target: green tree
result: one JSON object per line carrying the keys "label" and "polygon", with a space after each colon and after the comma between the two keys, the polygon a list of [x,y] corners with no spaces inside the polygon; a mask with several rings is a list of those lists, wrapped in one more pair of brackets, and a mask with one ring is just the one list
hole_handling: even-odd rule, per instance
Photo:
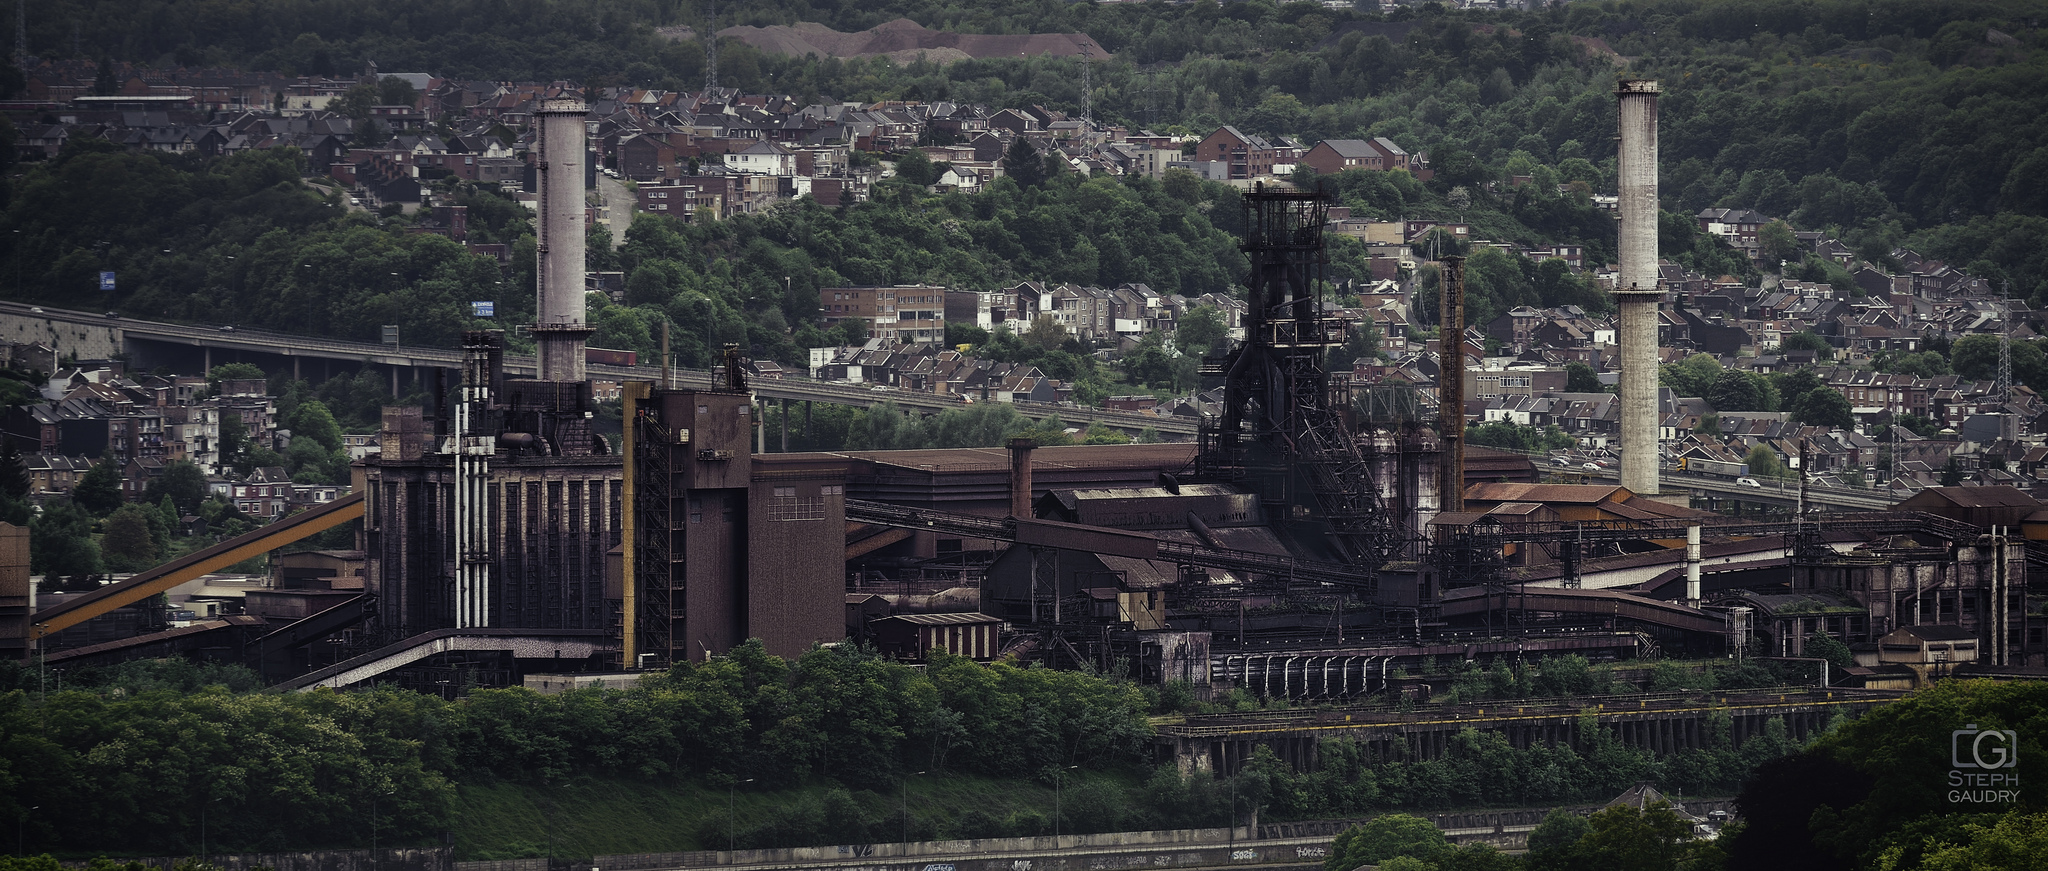
{"label": "green tree", "polygon": [[154,503],[169,498],[180,515],[192,515],[197,513],[200,505],[208,496],[209,488],[204,472],[195,464],[187,460],[174,460],[167,464],[162,474],[150,483],[145,491],[145,500]]}
{"label": "green tree", "polygon": [[1226,338],[1227,332],[1221,312],[1215,306],[1199,305],[1190,308],[1176,323],[1174,337],[1175,346],[1184,354],[1199,356],[1210,353]]}
{"label": "green tree", "polygon": [[289,419],[289,424],[294,439],[307,438],[329,451],[341,450],[342,446],[340,429],[332,413],[326,404],[316,399],[301,401]]}
{"label": "green tree", "polygon": [[1525,864],[1529,871],[1574,871],[1585,866],[1585,860],[1578,848],[1580,840],[1592,830],[1586,818],[1566,810],[1559,809],[1551,811],[1528,836]]}
{"label": "green tree", "polygon": [[99,548],[92,535],[93,516],[88,512],[70,501],[56,501],[45,506],[44,510],[30,522],[31,573],[52,576],[78,576],[94,574],[102,570]]}
{"label": "green tree", "polygon": [[376,85],[378,105],[393,106],[412,106],[416,104],[419,96],[417,89],[404,79],[392,75],[380,78]]}
{"label": "green tree", "polygon": [[1808,637],[1805,646],[1807,655],[1819,657],[1828,660],[1831,665],[1838,669],[1852,668],[1856,665],[1854,654],[1847,645],[1824,632]]}
{"label": "green tree", "polygon": [[71,499],[80,506],[96,516],[104,516],[114,511],[124,501],[121,489],[122,476],[117,462],[108,456],[95,464],[77,481]]}
{"label": "green tree", "polygon": [[151,509],[133,503],[122,505],[105,520],[101,547],[102,554],[108,569],[117,572],[138,572],[156,565],[160,555],[151,527]]}
{"label": "green tree", "polygon": [[930,159],[922,150],[913,148],[905,151],[898,158],[895,165],[895,177],[906,183],[921,186],[929,186],[935,182],[939,173]]}
{"label": "green tree", "polygon": [[1397,857],[1408,857],[1431,862],[1451,852],[1451,847],[1442,832],[1426,819],[1396,812],[1381,816],[1346,830],[1337,836],[1324,863],[1324,871],[1350,871],[1362,865],[1378,864]]}
{"label": "green tree", "polygon": [[1023,333],[1020,338],[1026,343],[1042,350],[1049,351],[1059,348],[1068,341],[1069,333],[1051,314],[1040,314]]}
{"label": "green tree", "polygon": [[254,364],[239,362],[216,365],[206,373],[209,390],[217,394],[221,389],[222,382],[233,380],[255,380],[266,379],[267,375],[262,368]]}
{"label": "green tree", "polygon": [[1707,387],[1702,397],[1718,412],[1745,411],[1774,411],[1778,405],[1776,391],[1764,377],[1756,373],[1735,369],[1728,369],[1720,372]]}
{"label": "green tree", "polygon": [[1778,271],[1777,264],[1788,261],[1798,261],[1801,257],[1801,250],[1790,226],[1781,220],[1773,220],[1760,228],[1758,236],[1762,260],[1770,271]]}
{"label": "green tree", "polygon": [[1919,861],[1915,864],[1909,857],[1914,850],[1905,845],[1892,845],[1879,855],[1876,867],[1881,871],[1971,871],[1995,868],[2023,869],[2048,867],[2048,813],[2034,812],[2016,808],[2007,812],[1990,825],[1975,821],[1965,822],[1958,828],[1927,836],[1918,847]]}
{"label": "green tree", "polygon": [[16,500],[26,499],[30,491],[32,482],[24,460],[11,437],[0,435],[0,497]]}
{"label": "green tree", "polygon": [[1590,830],[1578,844],[1589,867],[1617,871],[1670,871],[1676,867],[1686,841],[1691,839],[1690,826],[1673,812],[1667,803],[1659,801],[1641,809],[1619,804],[1594,813],[1588,820]]}
{"label": "green tree", "polygon": [[1047,179],[1046,162],[1041,154],[1026,136],[1017,136],[1007,149],[1001,161],[1006,176],[1014,180],[1022,188],[1035,188]]}
{"label": "green tree", "polygon": [[1807,350],[1815,352],[1819,360],[1833,360],[1835,348],[1823,337],[1811,332],[1802,331],[1784,335],[1781,339],[1780,351]]}
{"label": "green tree", "polygon": [[1660,384],[1673,390],[1676,395],[1683,397],[1704,397],[1707,391],[1723,372],[1719,362],[1711,355],[1695,353],[1682,361],[1660,367],[1659,374]]}
{"label": "green tree", "polygon": [[91,88],[92,94],[96,96],[111,96],[117,94],[120,88],[120,83],[114,72],[111,59],[103,56],[99,62],[98,68]]}
{"label": "green tree", "polygon": [[1606,392],[1606,388],[1590,365],[1577,360],[1566,362],[1565,369],[1567,377],[1565,391],[1575,393],[1595,393]]}
{"label": "green tree", "polygon": [[1789,408],[1793,420],[1810,425],[1850,429],[1855,426],[1853,410],[1844,396],[1832,388],[1822,387],[1807,392],[1794,401]]}
{"label": "green tree", "polygon": [[352,120],[366,120],[370,115],[372,107],[380,103],[379,84],[369,81],[360,81],[327,103],[328,110]]}
{"label": "green tree", "polygon": [[1745,459],[1751,477],[1787,479],[1794,477],[1795,473],[1786,467],[1776,452],[1768,446],[1759,444],[1751,448]]}

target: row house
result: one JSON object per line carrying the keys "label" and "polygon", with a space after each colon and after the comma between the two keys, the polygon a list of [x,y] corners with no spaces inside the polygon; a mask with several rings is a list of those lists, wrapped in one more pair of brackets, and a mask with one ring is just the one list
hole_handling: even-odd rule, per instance
{"label": "row house", "polygon": [[1372,139],[1354,139],[1324,140],[1302,154],[1299,162],[1311,166],[1320,174],[1329,175],[1352,169],[1362,169],[1382,171],[1398,169],[1411,171],[1420,168],[1420,162],[1387,137],[1376,137]]}
{"label": "row house", "polygon": [[91,469],[95,461],[90,457],[82,455],[70,456],[54,453],[30,453],[22,455],[22,462],[29,475],[31,496],[39,496],[53,493],[69,493],[75,486],[78,479]]}
{"label": "row house", "polygon": [[820,288],[821,318],[829,326],[851,318],[868,321],[870,337],[878,340],[910,343],[925,342],[943,342],[945,336],[946,288],[922,285]]}
{"label": "row house", "polygon": [[677,217],[685,221],[697,221],[701,209],[703,218],[718,219],[728,216],[739,192],[738,180],[727,176],[689,176],[664,184],[639,186],[636,193],[638,209],[643,212]]}
{"label": "row house", "polygon": [[1264,138],[1244,133],[1236,128],[1226,125],[1212,132],[1197,145],[1194,160],[1219,162],[1227,165],[1227,179],[1234,181],[1244,181],[1272,175],[1277,161],[1277,148]]}
{"label": "row house", "polygon": [[282,467],[264,467],[253,470],[244,481],[209,481],[211,496],[225,499],[244,515],[262,522],[267,522],[285,516],[293,508],[297,489]]}
{"label": "row house", "polygon": [[1754,262],[1760,255],[1759,233],[1762,227],[1770,222],[1770,218],[1748,209],[1731,209],[1709,208],[1701,211],[1696,217],[1696,222],[1700,230],[1721,239],[1742,252]]}

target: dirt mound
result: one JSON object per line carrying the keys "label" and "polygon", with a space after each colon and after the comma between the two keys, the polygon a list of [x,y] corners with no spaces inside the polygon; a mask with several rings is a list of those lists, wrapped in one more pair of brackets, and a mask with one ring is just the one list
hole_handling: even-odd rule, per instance
{"label": "dirt mound", "polygon": [[1086,34],[980,35],[930,30],[908,19],[898,19],[861,32],[844,34],[817,23],[765,27],[737,26],[719,30],[719,36],[744,42],[766,52],[797,56],[809,54],[843,58],[886,56],[900,63],[914,59],[921,53],[930,61],[942,63],[969,58],[1026,57],[1044,54],[1056,57],[1079,57],[1086,45],[1098,58],[1107,56]]}

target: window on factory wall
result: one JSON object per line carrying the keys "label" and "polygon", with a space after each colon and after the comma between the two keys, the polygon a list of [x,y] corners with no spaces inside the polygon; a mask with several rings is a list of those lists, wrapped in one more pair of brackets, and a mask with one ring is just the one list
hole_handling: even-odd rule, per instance
{"label": "window on factory wall", "polygon": [[797,487],[775,487],[769,507],[769,521],[798,521],[823,520],[825,515],[824,499],[821,497],[802,497],[797,494]]}
{"label": "window on factory wall", "polygon": [[694,524],[698,524],[702,522],[702,501],[701,496],[692,495],[689,499],[689,523]]}

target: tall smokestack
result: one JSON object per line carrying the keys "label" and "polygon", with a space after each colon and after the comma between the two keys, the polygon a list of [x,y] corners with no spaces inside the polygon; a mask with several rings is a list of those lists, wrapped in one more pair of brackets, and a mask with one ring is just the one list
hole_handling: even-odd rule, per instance
{"label": "tall smokestack", "polygon": [[1465,367],[1463,349],[1465,289],[1463,257],[1453,255],[1442,258],[1440,327],[1439,394],[1440,417],[1439,498],[1441,512],[1463,511],[1464,467],[1463,433],[1465,428],[1463,378]]}
{"label": "tall smokestack", "polygon": [[1643,495],[1659,495],[1657,318],[1658,314],[1658,186],[1657,99],[1661,89],[1656,81],[1626,80],[1618,83],[1619,113],[1619,277],[1615,294],[1618,310],[1619,380],[1621,411],[1621,485]]}
{"label": "tall smokestack", "polygon": [[584,121],[588,109],[581,100],[564,98],[544,100],[535,115],[539,125],[538,186],[538,280],[537,318],[534,331],[538,354],[539,381],[580,382],[586,380],[585,344],[591,332],[585,321],[585,198],[586,144]]}

